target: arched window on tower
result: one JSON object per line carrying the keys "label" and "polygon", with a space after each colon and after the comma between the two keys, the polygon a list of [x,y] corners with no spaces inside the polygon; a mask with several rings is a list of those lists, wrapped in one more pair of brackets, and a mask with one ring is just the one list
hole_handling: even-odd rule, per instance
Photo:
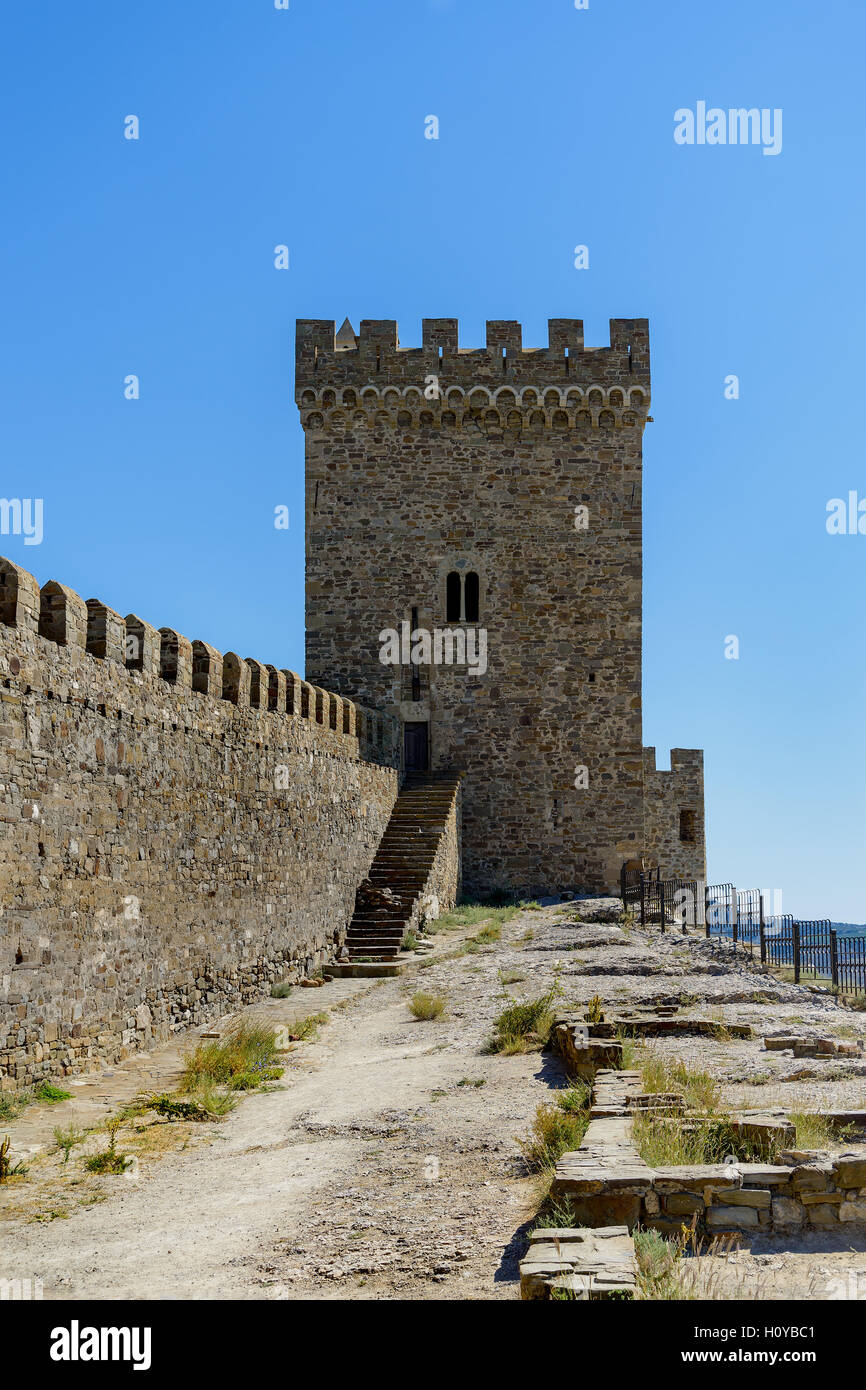
{"label": "arched window on tower", "polygon": [[461,622],[461,577],[458,572],[454,571],[448,574],[446,582],[446,622]]}
{"label": "arched window on tower", "polygon": [[479,600],[480,590],[479,577],[476,572],[470,572],[466,575],[464,592],[465,612],[465,622],[474,623],[479,621]]}

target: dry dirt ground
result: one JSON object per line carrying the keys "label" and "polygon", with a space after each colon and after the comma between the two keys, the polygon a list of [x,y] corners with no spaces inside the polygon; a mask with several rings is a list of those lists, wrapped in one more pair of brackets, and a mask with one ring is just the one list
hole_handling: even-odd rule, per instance
{"label": "dry dirt ground", "polygon": [[[138,1157],[130,1175],[98,1178],[85,1173],[81,1156],[105,1146],[105,1134],[94,1134],[63,1163],[52,1138],[54,1127],[95,1125],[141,1092],[172,1088],[190,1037],[72,1087],[74,1099],[54,1106],[34,1105],[3,1126],[29,1173],[0,1189],[0,1278],[42,1279],[44,1298],[516,1299],[524,1232],[539,1207],[539,1180],[525,1171],[520,1146],[538,1105],[567,1082],[556,1058],[539,1051],[508,1057],[485,1052],[494,1019],[509,999],[532,999],[556,985],[564,1008],[599,993],[607,1005],[675,999],[689,1010],[755,1026],[754,1041],[678,1039],[652,1044],[717,1074],[734,1104],[805,1109],[866,1107],[866,1059],[798,1060],[762,1049],[765,1032],[866,1038],[866,1017],[806,988],[785,984],[693,935],[624,928],[614,922],[577,921],[573,903],[523,910],[503,926],[500,941],[464,952],[460,948],[479,926],[439,935],[430,959],[413,958],[399,979],[335,982],[245,1010],[279,1024],[313,1009],[330,1012],[317,1040],[297,1045],[274,1089],[249,1096],[223,1121],[201,1124],[127,1122],[117,1147]],[[718,1298],[866,1297],[866,1231],[756,1240],[728,1257],[702,1258],[699,1276],[705,1293]],[[419,988],[446,997],[447,1012],[435,1021],[415,1022],[406,1001]]]}

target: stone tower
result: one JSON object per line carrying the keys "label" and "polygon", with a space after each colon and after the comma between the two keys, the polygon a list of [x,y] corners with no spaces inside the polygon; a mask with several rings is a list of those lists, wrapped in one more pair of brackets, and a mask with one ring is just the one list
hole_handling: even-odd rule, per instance
{"label": "stone tower", "polygon": [[[548,348],[525,350],[519,322],[488,321],[485,349],[459,349],[456,319],[423,320],[423,346],[400,349],[395,321],[361,321],[358,339],[347,321],[336,336],[334,321],[299,320],[296,343],[296,397],[306,435],[306,679],[401,717],[407,768],[463,773],[463,880],[469,894],[509,889],[527,896],[576,888],[616,890],[622,864],[646,853],[641,705],[641,440],[651,397],[647,320],[611,320],[609,347],[585,348],[581,320],[550,320]],[[703,841],[702,784],[698,827]],[[679,864],[697,868],[697,854]]]}

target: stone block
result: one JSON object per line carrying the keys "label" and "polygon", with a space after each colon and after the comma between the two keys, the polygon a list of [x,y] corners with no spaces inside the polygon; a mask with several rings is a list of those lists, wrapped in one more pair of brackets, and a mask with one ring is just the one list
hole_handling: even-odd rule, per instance
{"label": "stone block", "polygon": [[782,1197],[774,1197],[772,1201],[771,1213],[774,1227],[781,1231],[789,1231],[798,1229],[803,1225],[805,1218],[805,1210],[801,1204],[793,1199]]}
{"label": "stone block", "polygon": [[810,1205],[807,1209],[807,1217],[809,1224],[818,1229],[825,1229],[840,1225],[840,1207],[826,1202]]}
{"label": "stone block", "polygon": [[799,1165],[793,1169],[791,1176],[791,1185],[796,1192],[807,1191],[826,1191],[831,1184],[833,1169],[831,1165]]}
{"label": "stone block", "polygon": [[708,1227],[715,1229],[745,1229],[756,1228],[759,1224],[757,1211],[751,1207],[727,1205],[719,1205],[708,1208],[705,1219]]}
{"label": "stone block", "polygon": [[752,1189],[742,1188],[738,1190],[732,1190],[725,1195],[725,1202],[732,1205],[770,1210],[772,1195],[770,1190]]}
{"label": "stone block", "polygon": [[866,1158],[856,1155],[840,1155],[835,1161],[834,1168],[834,1181],[836,1186],[842,1188],[857,1188],[866,1185]]}
{"label": "stone block", "polygon": [[702,1197],[695,1193],[686,1191],[672,1192],[664,1197],[664,1210],[671,1215],[689,1216],[697,1211],[702,1211],[704,1207]]}

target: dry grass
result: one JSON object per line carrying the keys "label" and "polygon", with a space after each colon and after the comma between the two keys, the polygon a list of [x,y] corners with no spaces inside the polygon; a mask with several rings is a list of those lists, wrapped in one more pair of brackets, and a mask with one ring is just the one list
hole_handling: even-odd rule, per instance
{"label": "dry grass", "polygon": [[788,1118],[796,1126],[796,1145],[798,1149],[826,1150],[832,1148],[841,1137],[839,1131],[822,1115],[814,1113],[797,1112],[789,1114]]}
{"label": "dry grass", "polygon": [[194,1051],[187,1056],[179,1088],[183,1092],[191,1094],[223,1087],[229,1090],[251,1090],[280,1077],[283,1069],[276,1064],[277,1054],[276,1036],[272,1027],[242,1021],[234,1025],[221,1040],[199,1041]]}
{"label": "dry grass", "polygon": [[533,1001],[511,1004],[502,1011],[495,1021],[493,1037],[489,1045],[489,1051],[509,1055],[526,1052],[534,1047],[541,1047],[547,1042],[554,1019],[553,1005],[554,991],[550,990],[544,995]]}
{"label": "dry grass", "polygon": [[721,1090],[719,1082],[708,1073],[690,1068],[677,1058],[669,1058],[651,1049],[642,1049],[639,1054],[639,1062],[644,1090],[648,1093],[681,1093],[688,1107],[710,1115],[721,1109]]}
{"label": "dry grass", "polygon": [[582,1141],[589,1123],[590,1088],[579,1083],[558,1094],[552,1104],[542,1103],[537,1108],[528,1139],[519,1142],[530,1171],[552,1174],[556,1164],[562,1154],[577,1149]]}
{"label": "dry grass", "polygon": [[414,1018],[420,1021],[431,1021],[442,1016],[446,1006],[446,1000],[441,995],[434,995],[421,991],[417,991],[408,1002],[408,1006]]}

